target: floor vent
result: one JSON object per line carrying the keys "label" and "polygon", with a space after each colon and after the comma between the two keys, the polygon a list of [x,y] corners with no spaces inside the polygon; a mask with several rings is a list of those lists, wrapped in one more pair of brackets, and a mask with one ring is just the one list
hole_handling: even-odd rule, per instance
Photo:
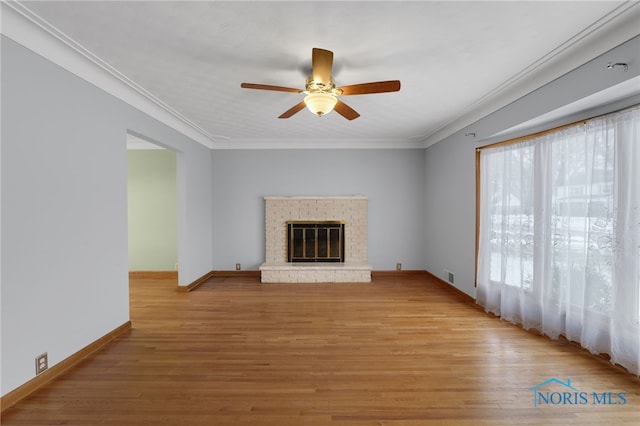
{"label": "floor vent", "polygon": [[454,273],[445,269],[444,271],[445,275],[446,278],[449,283],[454,284]]}

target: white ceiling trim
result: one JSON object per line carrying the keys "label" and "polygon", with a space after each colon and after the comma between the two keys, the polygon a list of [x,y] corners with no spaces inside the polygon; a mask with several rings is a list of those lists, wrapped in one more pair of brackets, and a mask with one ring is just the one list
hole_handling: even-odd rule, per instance
{"label": "white ceiling trim", "polygon": [[1,30],[2,34],[21,45],[60,66],[70,72],[165,124],[208,148],[213,148],[216,142],[215,137],[130,80],[79,44],[41,19],[20,3],[16,1],[6,2],[2,0],[1,17],[2,21]]}
{"label": "white ceiling trim", "polygon": [[424,139],[423,148],[428,147],[461,130],[488,115],[564,75],[595,58],[611,50],[612,46],[617,46],[631,39],[639,34],[638,23],[640,19],[640,2],[630,1],[623,4],[612,12],[545,56],[475,103],[468,106],[457,119],[445,124]]}
{"label": "white ceiling trim", "polygon": [[365,140],[361,139],[313,139],[297,140],[275,139],[234,139],[231,141],[220,141],[216,142],[215,149],[423,149],[423,142],[420,140],[384,139]]}

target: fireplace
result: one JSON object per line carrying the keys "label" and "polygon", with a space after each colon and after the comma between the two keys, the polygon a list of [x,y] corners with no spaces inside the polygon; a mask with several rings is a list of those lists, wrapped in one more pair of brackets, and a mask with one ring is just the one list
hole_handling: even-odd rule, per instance
{"label": "fireplace", "polygon": [[287,221],[288,262],[344,262],[344,222],[340,221]]}
{"label": "fireplace", "polygon": [[260,267],[262,283],[320,283],[371,282],[371,268],[367,260],[367,197],[362,195],[352,196],[265,196],[265,261]]}

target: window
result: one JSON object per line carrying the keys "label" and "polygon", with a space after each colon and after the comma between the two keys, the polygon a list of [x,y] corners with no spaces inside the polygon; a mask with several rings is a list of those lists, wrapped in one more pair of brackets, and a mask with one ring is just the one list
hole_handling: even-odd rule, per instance
{"label": "window", "polygon": [[594,352],[610,354],[613,362],[619,363],[638,375],[640,370],[640,106],[514,143],[484,148],[480,151],[478,275],[478,302],[488,310],[510,321],[522,323],[525,328],[534,328],[554,338],[561,334]]}

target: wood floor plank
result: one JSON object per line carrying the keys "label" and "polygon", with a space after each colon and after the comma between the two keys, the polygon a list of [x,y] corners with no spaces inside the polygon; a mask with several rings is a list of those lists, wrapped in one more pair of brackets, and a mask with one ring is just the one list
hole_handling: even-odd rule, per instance
{"label": "wood floor plank", "polygon": [[[130,286],[132,330],[68,372],[3,413],[2,425],[262,425],[409,425],[622,424],[637,425],[640,421],[640,379],[571,345],[532,334],[480,311],[426,274],[397,275],[387,274],[375,278],[371,284],[260,284],[254,276],[214,276],[192,292],[176,293],[174,280],[133,279]],[[584,392],[625,392],[625,405],[561,404],[534,408],[532,387],[552,377],[571,380],[573,386]]]}

